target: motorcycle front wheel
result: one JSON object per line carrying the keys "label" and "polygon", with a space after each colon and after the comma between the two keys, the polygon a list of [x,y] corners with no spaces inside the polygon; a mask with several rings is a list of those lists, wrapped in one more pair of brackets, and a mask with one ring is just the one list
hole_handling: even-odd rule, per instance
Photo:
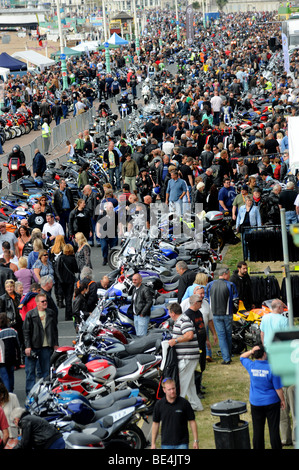
{"label": "motorcycle front wheel", "polygon": [[118,268],[118,261],[120,250],[120,248],[116,247],[114,248],[112,248],[108,255],[108,264],[111,269],[114,270]]}
{"label": "motorcycle front wheel", "polygon": [[117,437],[119,437],[117,438],[123,440],[129,445],[131,449],[144,449],[146,446],[146,439],[142,430],[135,424],[131,424],[127,426],[125,430],[120,432]]}

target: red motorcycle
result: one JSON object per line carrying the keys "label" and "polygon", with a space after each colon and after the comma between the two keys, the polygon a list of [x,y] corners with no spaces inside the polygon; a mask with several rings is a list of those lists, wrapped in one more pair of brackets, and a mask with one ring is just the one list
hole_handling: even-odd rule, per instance
{"label": "red motorcycle", "polygon": [[22,164],[19,157],[12,157],[9,162],[8,164],[4,162],[3,166],[8,168],[7,176],[8,180],[9,183],[13,183],[15,181],[24,176],[25,172],[26,164]]}

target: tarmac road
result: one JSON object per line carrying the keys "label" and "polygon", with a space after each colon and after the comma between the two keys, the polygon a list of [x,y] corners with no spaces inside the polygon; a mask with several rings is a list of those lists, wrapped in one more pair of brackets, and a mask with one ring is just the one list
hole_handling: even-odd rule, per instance
{"label": "tarmac road", "polygon": [[[72,345],[72,342],[75,338],[75,332],[74,327],[72,322],[68,322],[64,321],[64,309],[59,309],[58,325],[59,339],[59,346]],[[96,246],[91,248],[92,252],[91,258],[93,267],[94,279],[95,281],[99,281],[103,275],[110,272],[109,266],[102,266],[102,259],[101,248]],[[15,372],[15,387],[14,392],[17,396],[20,402],[20,406],[24,406],[26,396],[25,389],[25,369],[20,369]],[[53,297],[55,301],[55,295],[53,292]]]}

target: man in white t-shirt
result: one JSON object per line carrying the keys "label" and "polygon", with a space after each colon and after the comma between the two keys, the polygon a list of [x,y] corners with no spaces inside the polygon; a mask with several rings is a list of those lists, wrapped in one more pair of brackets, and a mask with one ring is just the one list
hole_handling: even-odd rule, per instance
{"label": "man in white t-shirt", "polygon": [[211,99],[211,105],[213,116],[213,122],[215,125],[219,125],[220,121],[220,113],[222,105],[222,103],[223,103],[221,98],[219,95],[218,91],[216,91],[215,90],[214,95]]}
{"label": "man in white t-shirt", "polygon": [[52,244],[54,241],[57,235],[65,235],[64,230],[62,226],[59,222],[56,222],[53,214],[49,212],[46,216],[46,222],[44,226],[42,231],[42,235],[43,239],[48,239],[48,241]]}

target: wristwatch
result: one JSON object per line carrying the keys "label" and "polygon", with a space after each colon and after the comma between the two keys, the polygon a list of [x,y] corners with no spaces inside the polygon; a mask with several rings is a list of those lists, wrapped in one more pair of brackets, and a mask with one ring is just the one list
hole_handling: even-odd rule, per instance
{"label": "wristwatch", "polygon": [[192,442],[196,443],[199,443],[199,440],[195,440]]}
{"label": "wristwatch", "polygon": [[179,343],[178,342],[178,339],[176,337],[175,339],[175,344]]}

